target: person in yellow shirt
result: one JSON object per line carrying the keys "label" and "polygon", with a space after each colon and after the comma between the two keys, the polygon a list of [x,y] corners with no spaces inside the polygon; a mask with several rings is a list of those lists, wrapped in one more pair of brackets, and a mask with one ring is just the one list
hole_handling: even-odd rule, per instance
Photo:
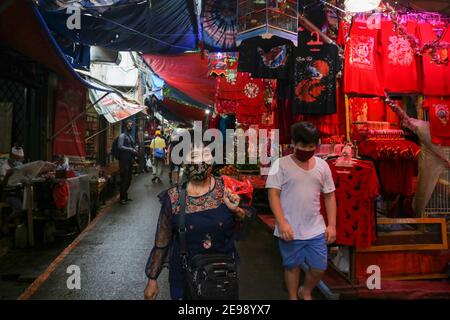
{"label": "person in yellow shirt", "polygon": [[166,151],[165,153],[166,145],[165,140],[161,137],[161,133],[158,129],[155,133],[155,137],[152,141],[150,145],[152,160],[155,169],[154,173],[154,177],[152,178],[152,182],[162,182],[161,177],[163,173],[163,169],[165,161],[165,157]]}

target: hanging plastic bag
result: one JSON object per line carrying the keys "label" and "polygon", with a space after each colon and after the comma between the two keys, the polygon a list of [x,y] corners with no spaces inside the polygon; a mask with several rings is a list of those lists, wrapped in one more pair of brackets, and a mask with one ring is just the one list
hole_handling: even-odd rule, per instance
{"label": "hanging plastic bag", "polygon": [[53,191],[53,199],[57,208],[60,209],[64,209],[66,206],[68,201],[69,195],[69,190],[68,185],[65,181],[61,181],[54,186]]}
{"label": "hanging plastic bag", "polygon": [[237,180],[228,176],[223,175],[222,177],[226,188],[230,189],[233,193],[239,195],[243,195],[248,198],[249,202],[250,206],[252,201],[253,195],[253,186],[250,180],[249,179],[245,179],[242,181]]}

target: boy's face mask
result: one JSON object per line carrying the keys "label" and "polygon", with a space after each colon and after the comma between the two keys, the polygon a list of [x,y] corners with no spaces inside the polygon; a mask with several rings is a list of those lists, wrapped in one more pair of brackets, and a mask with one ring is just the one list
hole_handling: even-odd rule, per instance
{"label": "boy's face mask", "polygon": [[315,152],[315,150],[311,150],[307,151],[308,150],[295,149],[295,155],[297,159],[301,162],[305,162],[307,161],[314,156]]}

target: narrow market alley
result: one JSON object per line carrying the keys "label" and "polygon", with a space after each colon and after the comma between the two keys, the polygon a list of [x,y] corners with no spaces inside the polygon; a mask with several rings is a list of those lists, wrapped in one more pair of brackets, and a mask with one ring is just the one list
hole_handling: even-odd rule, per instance
{"label": "narrow market alley", "polygon": [[[169,185],[167,179],[161,184],[152,184],[150,174],[135,175],[129,196],[134,200],[125,206],[116,203],[102,216],[93,222],[94,226],[82,234],[82,240],[62,259],[55,257],[64,250],[63,245],[69,245],[67,241],[41,251],[37,251],[31,256],[24,251],[20,252],[14,251],[0,259],[1,290],[3,299],[16,299],[24,292],[21,298],[38,299],[90,299],[108,300],[113,299],[143,299],[143,293],[147,280],[143,271],[154,240],[160,206],[156,195]],[[241,299],[285,299],[287,294],[284,288],[279,251],[274,236],[258,221],[254,221],[246,237],[238,246],[241,255],[240,278],[240,289]],[[80,267],[81,289],[67,289],[67,279],[72,275],[67,273],[68,267],[74,265]],[[160,293],[158,299],[170,299],[167,277],[169,272],[165,268],[159,279]],[[38,271],[48,278],[37,286],[26,289],[32,280],[39,278]],[[53,260],[60,263],[49,275],[46,269]],[[7,276],[11,265],[15,265],[15,277]]]}

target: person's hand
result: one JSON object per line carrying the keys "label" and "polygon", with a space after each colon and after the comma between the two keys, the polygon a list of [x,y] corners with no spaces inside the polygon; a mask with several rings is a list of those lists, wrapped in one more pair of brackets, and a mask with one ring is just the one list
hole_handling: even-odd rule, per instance
{"label": "person's hand", "polygon": [[233,193],[230,189],[226,188],[224,193],[224,197],[223,198],[224,202],[228,208],[229,209],[233,212],[235,212],[238,208],[240,202],[240,198],[239,195]]}
{"label": "person's hand", "polygon": [[336,228],[333,226],[328,226],[326,229],[325,233],[325,237],[327,242],[327,244],[331,244],[335,242],[336,240]]}
{"label": "person's hand", "polygon": [[144,296],[145,300],[155,300],[159,293],[159,290],[157,281],[152,279],[149,279],[149,280],[146,287],[144,292]]}
{"label": "person's hand", "polygon": [[279,229],[280,237],[281,239],[288,242],[294,240],[294,233],[292,227],[286,220],[278,225]]}

